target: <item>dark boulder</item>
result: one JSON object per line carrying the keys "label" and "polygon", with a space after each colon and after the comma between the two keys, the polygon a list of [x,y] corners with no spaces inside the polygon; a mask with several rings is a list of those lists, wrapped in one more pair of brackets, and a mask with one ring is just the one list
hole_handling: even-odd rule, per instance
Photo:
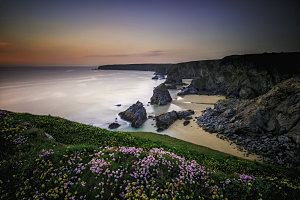
{"label": "dark boulder", "polygon": [[196,113],[192,110],[188,110],[184,111],[181,111],[177,112],[178,118],[178,119],[182,119],[191,115],[195,114]]}
{"label": "dark boulder", "polygon": [[157,131],[162,131],[166,129],[177,120],[179,119],[183,119],[183,118],[188,116],[194,114],[194,111],[189,110],[187,111],[178,111],[180,112],[173,111],[162,114],[158,116],[156,116],[156,124],[158,128]]}
{"label": "dark boulder", "polygon": [[151,98],[151,104],[165,105],[171,102],[172,100],[172,99],[168,90],[166,86],[163,83],[158,86],[154,88],[153,92],[153,96]]}
{"label": "dark boulder", "polygon": [[190,120],[194,118],[193,117],[189,116],[183,118],[186,120]]}
{"label": "dark boulder", "polygon": [[110,129],[115,129],[121,126],[119,125],[121,124],[119,124],[115,122],[113,123],[112,123],[107,127]]}
{"label": "dark boulder", "polygon": [[147,119],[147,114],[142,102],[137,101],[136,104],[134,104],[128,108],[128,109],[124,111],[119,113],[119,116],[124,120],[131,122],[131,126],[137,128],[141,126]]}
{"label": "dark boulder", "polygon": [[183,125],[186,126],[191,123],[190,122],[190,121],[187,120],[183,122]]}
{"label": "dark boulder", "polygon": [[176,111],[172,111],[170,112],[169,112],[162,114],[158,116],[156,116],[156,126],[158,127],[158,131],[161,131],[166,129],[178,119],[177,113]]}

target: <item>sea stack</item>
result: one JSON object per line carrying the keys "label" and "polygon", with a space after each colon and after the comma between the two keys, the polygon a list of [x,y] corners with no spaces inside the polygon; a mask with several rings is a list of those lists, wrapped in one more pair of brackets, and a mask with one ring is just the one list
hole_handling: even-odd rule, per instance
{"label": "sea stack", "polygon": [[165,105],[171,102],[172,100],[172,99],[168,90],[165,84],[163,83],[158,86],[154,88],[153,92],[153,96],[151,98],[151,104],[164,105]]}
{"label": "sea stack", "polygon": [[147,119],[147,114],[142,102],[137,101],[136,104],[131,105],[128,109],[124,111],[119,113],[119,116],[124,120],[131,122],[131,126],[135,128],[137,128],[141,126]]}

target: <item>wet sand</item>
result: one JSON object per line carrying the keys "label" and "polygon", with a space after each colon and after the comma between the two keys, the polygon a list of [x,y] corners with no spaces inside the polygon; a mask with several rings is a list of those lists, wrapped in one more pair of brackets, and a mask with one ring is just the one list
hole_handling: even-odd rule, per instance
{"label": "wet sand", "polygon": [[183,97],[176,97],[176,99],[173,99],[172,103],[180,107],[185,110],[186,109],[190,109],[195,111],[195,114],[192,116],[193,118],[187,126],[183,125],[184,120],[178,120],[173,124],[171,125],[169,129],[165,131],[166,134],[173,137],[196,144],[208,147],[212,149],[216,150],[233,155],[239,157],[251,160],[257,160],[258,156],[256,155],[252,155],[246,156],[246,153],[238,150],[235,144],[230,144],[230,142],[217,138],[216,134],[212,134],[205,131],[197,125],[195,117],[201,116],[203,110],[204,110],[208,107],[213,107],[214,103],[221,99],[225,98],[221,96],[194,95],[187,95]]}

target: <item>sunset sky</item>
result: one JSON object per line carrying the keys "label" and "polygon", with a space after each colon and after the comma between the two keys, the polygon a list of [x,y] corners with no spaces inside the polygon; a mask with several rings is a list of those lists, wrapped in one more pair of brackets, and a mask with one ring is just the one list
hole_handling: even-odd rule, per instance
{"label": "sunset sky", "polygon": [[0,0],[0,65],[4,66],[11,65],[19,65],[94,66],[106,64],[131,63],[174,63],[195,60],[220,58],[227,55],[234,54],[273,52],[300,51],[300,26],[299,22],[300,16],[300,1],[285,0],[275,1],[209,0],[199,0],[195,1],[185,0],[180,1],[174,0],[93,0]]}

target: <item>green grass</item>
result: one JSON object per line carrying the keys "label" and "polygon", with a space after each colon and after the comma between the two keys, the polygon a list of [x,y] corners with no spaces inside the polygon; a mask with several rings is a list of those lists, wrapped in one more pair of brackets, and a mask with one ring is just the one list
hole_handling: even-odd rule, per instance
{"label": "green grass", "polygon": [[[54,189],[59,186],[59,181],[51,176],[53,169],[62,170],[68,166],[67,162],[81,162],[87,164],[99,147],[116,147],[120,146],[142,148],[147,152],[154,148],[161,148],[189,160],[195,160],[198,164],[216,172],[210,179],[220,184],[227,179],[233,179],[239,174],[245,174],[257,177],[250,188],[236,183],[230,184],[226,190],[211,191],[199,186],[193,189],[193,185],[179,189],[178,185],[178,192],[185,194],[184,199],[197,194],[197,198],[213,199],[228,199],[297,199],[300,189],[300,174],[298,169],[289,169],[279,166],[260,163],[243,159],[164,135],[142,132],[133,132],[127,133],[107,130],[67,120],[59,117],[32,115],[32,114],[7,112],[9,116],[0,113],[0,138],[1,142],[0,151],[0,199],[12,199],[33,198],[35,190],[42,191],[44,196],[49,190],[47,198],[54,198],[64,199]],[[68,191],[63,191],[63,194],[77,197],[87,195],[87,199],[93,198],[97,194],[79,186],[71,186]],[[118,198],[117,194],[120,189],[115,189],[121,185],[114,184],[113,190],[108,193],[106,187],[105,193],[101,194],[102,198],[111,199]],[[81,177],[91,189],[97,181],[90,178],[95,175],[87,171]],[[122,159],[122,154],[111,168],[131,165],[130,160],[135,158]],[[42,149],[48,150],[52,149],[55,153],[40,159]],[[164,177],[160,182],[156,183],[160,187],[165,187],[168,177]],[[81,154],[82,161],[73,160],[69,157]],[[45,132],[53,136],[55,140],[50,140],[45,136]],[[18,144],[14,144],[17,138],[26,138]],[[33,128],[27,128],[24,122],[29,123]],[[61,182],[70,180],[61,176]],[[69,172],[68,177],[77,175]],[[195,190],[202,191],[202,197]],[[143,199],[140,195],[138,199]],[[105,154],[107,158],[111,159]]]}

